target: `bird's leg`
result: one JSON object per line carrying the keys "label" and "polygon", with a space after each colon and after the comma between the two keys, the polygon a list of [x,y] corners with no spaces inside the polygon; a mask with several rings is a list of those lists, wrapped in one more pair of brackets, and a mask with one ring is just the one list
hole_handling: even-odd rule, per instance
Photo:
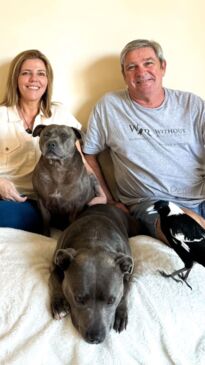
{"label": "bird's leg", "polygon": [[167,278],[172,277],[172,279],[176,281],[177,282],[181,282],[182,284],[182,279],[180,279],[180,280],[175,278],[173,275],[174,273],[167,274],[166,272],[159,270],[158,269],[159,272],[162,276]]}
{"label": "bird's leg", "polygon": [[[182,282],[182,281],[186,283],[186,284],[191,290],[192,288],[187,282],[187,278],[191,270],[191,268],[187,269],[186,267],[182,267],[184,268],[175,271],[169,274],[168,274],[163,271],[159,271],[162,276],[166,277],[170,277],[174,280],[178,282]],[[182,280],[178,280],[174,277],[177,276]],[[186,271],[186,272],[184,275],[183,272]]]}
{"label": "bird's leg", "polygon": [[186,283],[188,287],[190,287],[191,290],[193,288],[188,284],[187,279],[191,270],[191,268],[185,270],[187,271],[183,274],[184,273],[179,273],[179,275],[178,276]]}

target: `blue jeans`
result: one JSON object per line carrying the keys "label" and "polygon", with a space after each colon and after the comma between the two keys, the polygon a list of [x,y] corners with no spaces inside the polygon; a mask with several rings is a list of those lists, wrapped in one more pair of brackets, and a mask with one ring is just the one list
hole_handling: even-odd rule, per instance
{"label": "blue jeans", "polygon": [[195,208],[190,209],[193,211],[204,218],[205,218],[205,201],[203,201],[203,202],[196,207],[197,208]]}
{"label": "blue jeans", "polygon": [[42,220],[40,212],[37,206],[36,201],[32,200],[28,200],[24,202],[9,201],[5,200],[0,200],[0,227],[7,227],[19,229],[36,233],[42,233]]}

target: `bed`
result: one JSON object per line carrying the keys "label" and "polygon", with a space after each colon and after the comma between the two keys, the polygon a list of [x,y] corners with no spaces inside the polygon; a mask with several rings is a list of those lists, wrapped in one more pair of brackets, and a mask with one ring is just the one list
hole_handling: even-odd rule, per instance
{"label": "bed", "polygon": [[170,271],[183,265],[174,251],[159,241],[147,236],[138,236],[130,238],[130,243],[135,263],[134,271],[129,299],[129,322],[126,331],[119,334],[112,330],[103,343],[96,345],[90,345],[83,340],[73,326],[69,317],[57,321],[52,318],[50,310],[48,284],[49,271],[52,257],[56,244],[58,232],[54,232],[52,238],[9,228],[0,228],[0,277],[1,289],[0,312],[0,365],[85,365],[91,364],[102,365],[153,365],[205,365],[205,269],[199,265],[195,265],[190,275],[189,280],[192,290],[185,285],[163,277],[159,274],[158,269]]}

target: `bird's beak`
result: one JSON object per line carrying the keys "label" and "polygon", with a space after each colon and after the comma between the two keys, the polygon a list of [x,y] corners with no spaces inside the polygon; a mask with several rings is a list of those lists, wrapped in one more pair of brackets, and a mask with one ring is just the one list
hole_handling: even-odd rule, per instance
{"label": "bird's beak", "polygon": [[154,209],[154,205],[151,206],[145,210],[149,213],[147,214],[155,214],[156,212],[155,207]]}

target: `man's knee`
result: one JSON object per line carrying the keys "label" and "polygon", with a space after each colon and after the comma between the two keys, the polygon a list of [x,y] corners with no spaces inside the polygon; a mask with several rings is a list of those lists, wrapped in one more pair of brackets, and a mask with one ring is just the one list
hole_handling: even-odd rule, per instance
{"label": "man's knee", "polygon": [[182,208],[183,211],[192,218],[199,223],[205,230],[205,220],[204,218],[193,211],[186,208]]}
{"label": "man's knee", "polygon": [[[192,218],[196,221],[205,229],[205,219],[193,211],[186,208],[182,208],[183,211]],[[160,220],[160,218],[157,218],[156,225],[156,237],[163,242],[167,244],[169,244],[166,238],[161,229]]]}
{"label": "man's knee", "polygon": [[156,221],[156,237],[161,241],[167,244],[169,244],[168,241],[163,233],[161,229],[160,220],[159,216]]}

